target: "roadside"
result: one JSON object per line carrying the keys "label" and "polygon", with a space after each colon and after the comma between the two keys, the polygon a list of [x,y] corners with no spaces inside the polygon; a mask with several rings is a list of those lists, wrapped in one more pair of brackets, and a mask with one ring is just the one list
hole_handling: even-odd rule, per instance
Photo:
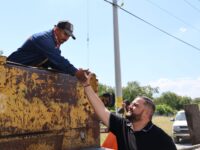
{"label": "roadside", "polygon": [[192,148],[194,149],[190,148],[192,147],[192,144],[186,143],[182,143],[180,144],[176,144],[177,149],[179,150],[200,150],[200,146],[199,148]]}
{"label": "roadside", "polygon": [[176,144],[177,149],[180,150],[178,149],[188,148],[192,146],[191,144],[187,143],[182,143],[180,144]]}

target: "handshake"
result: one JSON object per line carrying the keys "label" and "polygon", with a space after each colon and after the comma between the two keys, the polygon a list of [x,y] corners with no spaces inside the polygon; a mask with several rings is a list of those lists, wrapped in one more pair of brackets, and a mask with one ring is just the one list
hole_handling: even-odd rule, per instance
{"label": "handshake", "polygon": [[76,78],[81,82],[82,82],[82,83],[87,81],[87,74],[88,76],[91,72],[90,73],[89,69],[85,70],[81,69],[78,69],[75,74]]}

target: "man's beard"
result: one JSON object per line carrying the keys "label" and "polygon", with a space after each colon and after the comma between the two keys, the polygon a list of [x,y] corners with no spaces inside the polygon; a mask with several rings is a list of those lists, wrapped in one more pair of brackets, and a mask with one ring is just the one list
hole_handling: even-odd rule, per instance
{"label": "man's beard", "polygon": [[135,114],[130,111],[129,111],[125,114],[125,118],[129,120],[131,122],[136,122],[142,119],[141,118],[142,113],[140,114]]}

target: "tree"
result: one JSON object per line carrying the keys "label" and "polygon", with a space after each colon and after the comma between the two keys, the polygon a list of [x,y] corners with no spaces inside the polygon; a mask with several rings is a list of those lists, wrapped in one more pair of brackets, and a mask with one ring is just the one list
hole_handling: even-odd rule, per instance
{"label": "tree", "polygon": [[138,96],[146,96],[150,98],[153,98],[153,94],[156,93],[158,93],[158,88],[152,88],[152,87],[148,85],[149,86],[142,86],[144,87],[140,86],[141,85],[137,82],[135,81],[133,82],[128,82],[127,86],[125,87],[123,87],[123,99],[127,99],[127,100],[131,101],[137,97]]}
{"label": "tree", "polygon": [[179,109],[177,110],[183,109],[184,105],[191,104],[192,102],[192,98],[186,96],[182,96],[179,102]]}
{"label": "tree", "polygon": [[109,86],[99,83],[98,89],[98,93],[99,95],[103,95],[105,93],[114,93],[114,89],[110,86]]}
{"label": "tree", "polygon": [[[137,82],[135,81],[133,82],[128,82],[127,86],[122,88],[123,92],[123,97],[124,101],[125,99],[129,101],[131,101],[137,97],[138,96],[146,96],[150,98],[153,98],[153,94],[156,93],[158,93],[158,88],[154,88],[148,85],[146,86],[139,86],[141,85]],[[100,83],[98,88],[98,92],[99,96],[101,96],[105,93],[114,93],[114,88]]]}
{"label": "tree", "polygon": [[156,114],[161,115],[171,115],[175,113],[175,111],[169,106],[165,104],[160,104],[156,106]]}
{"label": "tree", "polygon": [[193,103],[200,104],[200,97],[193,99]]}
{"label": "tree", "polygon": [[171,92],[163,92],[165,93],[161,93],[163,94],[155,100],[155,103],[158,104],[165,104],[169,106],[173,109],[177,109],[178,107],[178,97],[175,93]]}
{"label": "tree", "polygon": [[165,104],[169,106],[173,109],[178,110],[183,109],[183,106],[187,104],[190,104],[192,99],[189,97],[182,96],[178,96],[178,95],[172,92],[164,92],[160,97],[156,98],[154,102],[158,105],[161,104]]}

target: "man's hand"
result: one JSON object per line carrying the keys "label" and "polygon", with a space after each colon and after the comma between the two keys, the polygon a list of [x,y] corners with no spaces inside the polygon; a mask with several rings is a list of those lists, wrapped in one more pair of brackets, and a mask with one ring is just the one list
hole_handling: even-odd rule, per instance
{"label": "man's hand", "polygon": [[93,75],[90,71],[89,73],[85,72],[84,75],[86,80],[83,82],[82,81],[83,86],[87,86],[90,85],[90,81],[92,77],[94,74]]}
{"label": "man's hand", "polygon": [[81,82],[85,82],[87,79],[85,75],[85,74],[89,74],[90,73],[88,69],[86,70],[81,69],[77,70],[77,72],[75,74],[76,78]]}

